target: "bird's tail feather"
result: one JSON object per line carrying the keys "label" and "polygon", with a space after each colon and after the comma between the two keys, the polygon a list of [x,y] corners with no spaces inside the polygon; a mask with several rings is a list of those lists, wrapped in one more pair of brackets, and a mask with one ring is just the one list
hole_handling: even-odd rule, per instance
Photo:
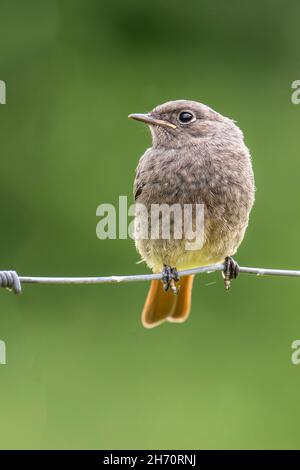
{"label": "bird's tail feather", "polygon": [[147,328],[151,328],[157,326],[163,322],[166,321],[182,323],[186,320],[189,314],[191,305],[191,297],[193,281],[194,276],[191,275],[180,278],[180,288],[178,293],[176,296],[170,289],[166,292],[164,292],[162,286],[161,281],[157,280],[152,281],[144,307],[142,314],[142,324]]}

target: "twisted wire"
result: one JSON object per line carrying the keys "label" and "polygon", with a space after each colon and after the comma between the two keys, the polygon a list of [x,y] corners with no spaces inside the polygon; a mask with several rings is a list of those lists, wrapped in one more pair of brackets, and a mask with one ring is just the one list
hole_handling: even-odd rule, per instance
{"label": "twisted wire", "polygon": [[0,286],[8,289],[12,291],[16,294],[21,293],[21,284],[20,279],[18,275],[15,271],[0,271]]}
{"label": "twisted wire", "polygon": [[[162,280],[162,274],[123,275],[119,276],[91,277],[49,277],[27,276],[20,276],[14,271],[11,270],[7,271],[0,271],[0,286],[8,289],[17,294],[21,293],[22,288],[22,284],[26,283],[35,284],[77,284],[94,284],[115,283],[149,281],[155,279]],[[257,276],[275,276],[296,277],[300,277],[300,270],[289,270],[262,268],[243,267],[239,267],[239,273],[253,274]],[[217,265],[204,266],[178,272],[179,276],[185,276],[193,274],[209,273],[217,271],[224,271],[224,264],[215,264]]]}

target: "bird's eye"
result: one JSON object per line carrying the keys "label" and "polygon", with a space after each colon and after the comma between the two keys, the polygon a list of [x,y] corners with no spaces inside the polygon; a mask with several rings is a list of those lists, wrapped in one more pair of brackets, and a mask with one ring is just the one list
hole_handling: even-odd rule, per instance
{"label": "bird's eye", "polygon": [[194,120],[195,120],[195,118],[193,114],[189,112],[185,111],[184,111],[180,113],[178,118],[181,123],[188,123]]}

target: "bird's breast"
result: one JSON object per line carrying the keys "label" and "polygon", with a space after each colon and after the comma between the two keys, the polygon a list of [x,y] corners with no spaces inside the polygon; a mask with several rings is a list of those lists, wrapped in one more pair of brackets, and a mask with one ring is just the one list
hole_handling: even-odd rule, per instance
{"label": "bird's breast", "polygon": [[199,159],[198,161],[190,155],[188,149],[179,150],[151,151],[145,154],[138,167],[136,176],[135,187],[139,188],[137,201],[145,204],[162,203],[174,204],[175,203],[187,203],[202,202],[201,195],[205,190],[209,182],[206,175],[205,163]]}

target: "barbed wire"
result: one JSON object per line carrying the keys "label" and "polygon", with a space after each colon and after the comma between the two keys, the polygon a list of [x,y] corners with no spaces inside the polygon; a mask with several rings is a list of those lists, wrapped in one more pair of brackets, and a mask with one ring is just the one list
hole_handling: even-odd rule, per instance
{"label": "barbed wire", "polygon": [[[87,284],[93,284],[116,283],[135,282],[150,281],[155,279],[162,280],[162,274],[151,274],[110,276],[98,277],[50,277],[26,276],[18,275],[16,271],[0,271],[0,286],[8,289],[17,294],[21,293],[22,289],[22,284],[61,284],[65,285],[70,284],[76,285]],[[275,276],[296,277],[300,277],[300,270],[288,270],[250,267],[243,267],[239,266],[239,273],[252,274],[258,276]],[[225,265],[223,264],[217,264],[209,266],[199,267],[187,270],[178,271],[179,277],[190,275],[205,273],[211,273],[217,271],[224,271]]]}

